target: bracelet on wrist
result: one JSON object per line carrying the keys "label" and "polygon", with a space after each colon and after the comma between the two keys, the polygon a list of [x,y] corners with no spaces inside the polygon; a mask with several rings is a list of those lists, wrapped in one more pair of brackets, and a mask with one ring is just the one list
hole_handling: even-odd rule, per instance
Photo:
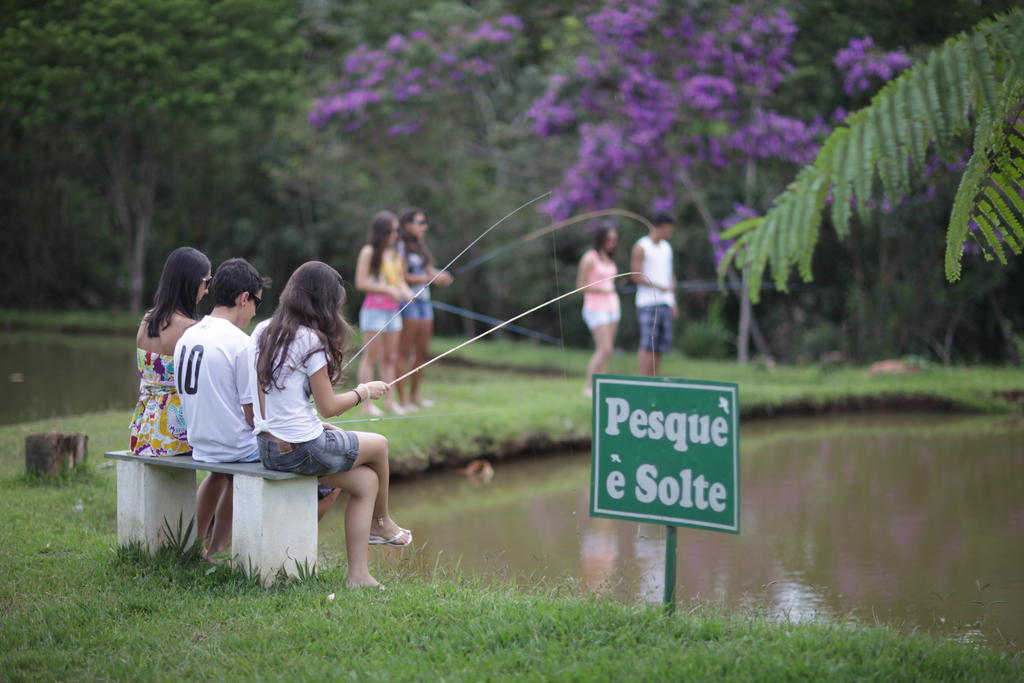
{"label": "bracelet on wrist", "polygon": [[357,389],[353,389],[352,391],[356,394],[357,398],[357,401],[355,405],[358,406],[362,401],[362,397],[360,393],[359,393]]}

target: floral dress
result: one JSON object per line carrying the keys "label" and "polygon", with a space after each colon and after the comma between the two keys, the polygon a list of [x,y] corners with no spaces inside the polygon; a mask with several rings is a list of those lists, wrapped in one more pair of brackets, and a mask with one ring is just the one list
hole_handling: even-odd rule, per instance
{"label": "floral dress", "polygon": [[151,456],[171,456],[190,452],[191,448],[187,441],[186,424],[179,396],[175,387],[173,356],[145,351],[137,348],[136,353],[140,382],[139,399],[130,424],[130,446],[133,454]]}

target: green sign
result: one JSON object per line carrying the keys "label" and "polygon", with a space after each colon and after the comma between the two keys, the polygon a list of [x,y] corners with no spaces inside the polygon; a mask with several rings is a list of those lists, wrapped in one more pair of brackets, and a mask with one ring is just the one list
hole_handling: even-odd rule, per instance
{"label": "green sign", "polygon": [[595,375],[593,386],[593,455],[590,516],[594,516],[739,533],[739,426],[737,385],[729,383],[645,377]]}

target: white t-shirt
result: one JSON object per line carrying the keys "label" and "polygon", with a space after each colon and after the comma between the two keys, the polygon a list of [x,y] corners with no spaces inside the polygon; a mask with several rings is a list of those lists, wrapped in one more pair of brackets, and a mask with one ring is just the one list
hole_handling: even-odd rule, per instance
{"label": "white t-shirt", "polygon": [[242,405],[251,402],[247,349],[250,337],[228,320],[207,315],[199,322],[186,330],[175,346],[176,384],[183,408],[194,459],[206,462],[233,462],[247,459],[257,452],[257,442],[244,416]]}
{"label": "white t-shirt", "polygon": [[[642,249],[644,257],[642,267],[642,272],[653,284],[666,287],[673,287],[673,269],[672,265],[673,255],[672,247],[667,240],[663,239],[656,244],[648,235],[638,240],[637,245]],[[661,305],[675,306],[675,296],[673,291],[663,291],[647,285],[638,284],[636,294],[636,307],[643,307]]]}
{"label": "white t-shirt", "polygon": [[[328,357],[322,343],[310,327],[301,326],[297,329],[295,338],[289,348],[287,356],[278,376],[265,397],[265,414],[261,415],[258,397],[258,385],[255,368],[257,360],[259,338],[270,322],[265,321],[256,326],[249,345],[249,362],[252,369],[250,384],[255,420],[254,433],[267,432],[288,442],[299,443],[314,440],[325,430],[310,399],[311,393],[309,377],[328,364]],[[318,350],[303,362],[301,360],[314,350]]]}

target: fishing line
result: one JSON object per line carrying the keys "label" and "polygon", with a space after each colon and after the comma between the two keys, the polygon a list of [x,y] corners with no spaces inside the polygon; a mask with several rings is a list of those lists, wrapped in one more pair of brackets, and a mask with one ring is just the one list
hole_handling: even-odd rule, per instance
{"label": "fishing line", "polygon": [[438,355],[389,383],[389,387],[417,372],[446,356],[500,329],[508,324],[517,320],[546,306],[591,287],[618,278],[643,274],[636,272],[626,272],[598,280],[558,296],[511,318],[477,336],[458,345]]}
{"label": "fishing line", "polygon": [[328,422],[328,424],[336,425],[369,422],[377,422],[401,420],[414,419],[421,419],[447,417],[454,417],[479,414],[483,413],[496,412],[496,409],[482,410],[458,413],[438,414],[412,415],[387,417],[374,417],[333,421]]}
{"label": "fishing line", "polygon": [[[492,325],[500,323],[500,319],[441,302],[437,301],[431,301],[432,306],[437,310],[452,313],[467,318]],[[506,329],[527,336],[531,337],[550,344],[557,345],[562,343],[562,340],[532,329],[510,324]]]}
{"label": "fishing line", "polygon": [[[443,268],[438,271],[423,287],[429,287],[440,275],[448,270],[452,264],[492,230],[496,228],[506,220],[524,208],[550,195],[550,190],[528,201],[504,216],[473,240],[461,251]],[[399,317],[402,312],[416,299],[412,299],[407,302],[367,341],[363,345],[342,367],[344,371],[367,347],[378,336],[388,327],[392,321]]]}
{"label": "fishing line", "polygon": [[531,232],[516,240],[469,262],[456,271],[459,275],[483,263],[492,259],[510,249],[548,233],[573,224],[599,217],[614,215],[629,218],[640,222],[650,229],[654,226],[643,216],[633,212],[621,209],[604,209],[578,215]]}

